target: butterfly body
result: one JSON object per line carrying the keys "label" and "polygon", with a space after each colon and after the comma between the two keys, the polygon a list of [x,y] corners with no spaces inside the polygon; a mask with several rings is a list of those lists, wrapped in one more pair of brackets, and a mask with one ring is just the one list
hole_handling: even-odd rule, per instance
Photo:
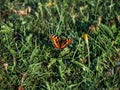
{"label": "butterfly body", "polygon": [[72,40],[67,38],[68,39],[62,39],[59,37],[53,36],[55,35],[50,35],[49,37],[51,40],[55,48],[59,49],[63,49],[72,42]]}

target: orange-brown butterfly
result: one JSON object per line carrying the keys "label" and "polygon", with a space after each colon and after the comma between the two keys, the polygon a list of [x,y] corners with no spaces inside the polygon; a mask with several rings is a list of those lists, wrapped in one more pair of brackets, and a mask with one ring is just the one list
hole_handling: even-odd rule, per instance
{"label": "orange-brown butterfly", "polygon": [[62,39],[59,37],[52,35],[49,36],[49,37],[51,40],[55,48],[59,49],[63,49],[72,42],[72,40],[67,38],[68,39]]}

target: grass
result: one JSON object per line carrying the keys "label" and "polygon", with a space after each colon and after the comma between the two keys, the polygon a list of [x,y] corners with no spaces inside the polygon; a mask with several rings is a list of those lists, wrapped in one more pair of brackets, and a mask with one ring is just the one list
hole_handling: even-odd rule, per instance
{"label": "grass", "polygon": [[[55,0],[45,0],[47,1],[41,0],[42,1],[34,0],[29,1],[21,0],[23,1],[13,0],[5,0],[0,2],[0,62],[0,89],[3,90],[9,89],[10,90],[16,89],[21,90],[25,89],[26,90],[77,90],[81,89],[86,90],[96,90],[94,89],[103,90],[119,90],[120,88],[120,53],[120,9],[119,11],[120,4],[120,0],[107,0],[103,2],[102,0],[90,0],[92,1],[84,0],[63,0],[59,1]],[[48,35],[54,35],[63,38],[70,38],[74,41],[63,50],[56,49],[53,45]],[[31,10],[27,8],[30,6]],[[27,10],[27,13],[24,12]]]}

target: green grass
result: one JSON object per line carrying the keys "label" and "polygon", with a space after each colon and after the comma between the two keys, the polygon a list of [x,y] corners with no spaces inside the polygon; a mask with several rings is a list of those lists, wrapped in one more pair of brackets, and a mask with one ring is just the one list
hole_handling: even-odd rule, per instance
{"label": "green grass", "polygon": [[[120,0],[107,0],[103,2],[103,0],[45,0],[33,0],[29,1],[25,0],[20,1],[16,0],[4,0],[0,2],[0,90],[14,90],[21,86],[26,90],[83,90],[116,90],[120,89],[120,54],[120,9]],[[62,50],[55,49],[48,35],[54,35],[63,38],[70,38],[74,41],[64,49]],[[30,6],[32,9],[28,15],[24,16],[18,14],[14,12],[10,12],[10,10],[16,11],[25,9]],[[84,34],[88,34],[88,42],[86,42],[84,38]],[[5,64],[8,64],[7,69],[5,69]]]}

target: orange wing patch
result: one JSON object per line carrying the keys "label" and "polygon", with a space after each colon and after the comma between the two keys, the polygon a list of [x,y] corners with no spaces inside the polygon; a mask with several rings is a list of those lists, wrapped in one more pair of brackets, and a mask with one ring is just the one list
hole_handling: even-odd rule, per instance
{"label": "orange wing patch", "polygon": [[62,41],[61,44],[61,49],[63,49],[73,41],[70,39],[66,39]]}
{"label": "orange wing patch", "polygon": [[71,39],[67,39],[63,40],[59,37],[53,36],[55,35],[50,35],[49,37],[51,40],[55,48],[59,49],[63,49],[73,41]]}

